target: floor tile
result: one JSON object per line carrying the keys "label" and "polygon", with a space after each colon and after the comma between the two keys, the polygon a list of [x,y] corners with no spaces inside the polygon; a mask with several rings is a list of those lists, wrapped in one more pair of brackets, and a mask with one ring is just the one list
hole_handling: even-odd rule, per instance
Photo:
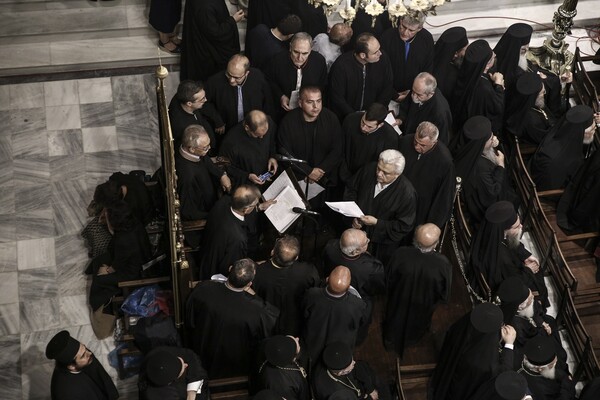
{"label": "floor tile", "polygon": [[[55,182],[79,179],[86,179],[85,164],[85,157],[82,148],[82,143],[80,143],[81,147],[81,152],[77,154],[61,156],[50,157],[49,167],[50,173],[50,181]],[[81,141],[81,136],[78,137]]]}
{"label": "floor tile", "polygon": [[55,226],[52,208],[42,209],[17,213],[15,215],[17,227],[16,228],[16,240],[24,240],[37,239],[56,235],[57,231]]}
{"label": "floor tile", "polygon": [[17,271],[17,249],[16,242],[7,242],[5,243],[0,243],[0,272],[10,272]]}
{"label": "floor tile", "polygon": [[[55,238],[55,247],[56,261],[57,265],[72,264],[85,264],[89,260],[84,242],[79,232],[75,234],[59,236]],[[83,272],[83,269],[79,270]]]}
{"label": "floor tile", "polygon": [[86,286],[88,282],[88,278],[84,273],[86,263],[75,263],[73,264],[59,264],[57,267],[57,278],[59,293],[60,297],[67,296],[86,295]]}
{"label": "floor tile", "polygon": [[53,329],[28,333],[20,335],[20,346],[22,354],[21,357],[22,366],[25,368],[38,364],[48,362],[48,360],[45,355],[45,348],[48,343],[56,333],[60,332],[63,328],[56,328],[58,329]]}
{"label": "floor tile", "polygon": [[57,296],[53,298],[46,298],[42,300],[35,300],[20,302],[20,329],[21,333],[28,333],[32,332],[52,329],[60,327],[60,322],[59,301]]}
{"label": "floor tile", "polygon": [[15,227],[16,220],[15,213],[9,214],[0,214],[0,243],[9,242],[14,242],[16,239],[16,225]]}
{"label": "floor tile", "polygon": [[13,334],[18,334],[20,331],[19,302],[13,303],[0,305],[0,336],[8,335]]}
{"label": "floor tile", "polygon": [[50,43],[46,42],[40,43],[22,43],[10,45],[4,45],[0,46],[0,59],[2,60],[4,68],[23,68],[50,65]]}
{"label": "floor tile", "polygon": [[111,78],[105,77],[107,78],[101,78],[78,80],[78,88],[80,104],[99,103],[112,101],[112,93]]}
{"label": "floor tile", "polygon": [[76,80],[68,80],[66,81],[61,81],[45,82],[44,85],[45,105],[48,106],[71,105],[79,104],[79,100],[77,82]]}
{"label": "floor tile", "polygon": [[48,388],[50,387],[52,374],[55,365],[53,361],[46,360],[46,362],[37,364],[23,370],[22,381],[22,391],[23,399],[40,400],[44,399],[49,399],[48,392]]}
{"label": "floor tile", "polygon": [[32,211],[43,209],[49,209],[51,204],[50,198],[51,194],[51,188],[49,183],[47,184],[43,184],[32,186],[24,186],[15,188],[15,209],[17,213]]}
{"label": "floor tile", "polygon": [[27,83],[29,84],[9,85],[10,101],[10,109],[28,109],[40,107],[44,107],[44,87],[43,83]]}
{"label": "floor tile", "polygon": [[19,295],[18,276],[17,272],[0,272],[0,304],[7,304],[15,302]]}
{"label": "floor tile", "polygon": [[74,130],[70,130],[52,131],[48,132],[48,152],[49,156],[65,156],[83,153],[83,143],[81,129],[76,129]]}
{"label": "floor tile", "polygon": [[85,294],[80,295],[66,296],[61,296],[59,301],[60,309],[60,322],[61,326],[71,326],[86,325],[90,323],[90,317],[87,300],[88,296]]}
{"label": "floor tile", "polygon": [[51,131],[71,129],[80,129],[81,127],[80,111],[78,105],[65,105],[63,106],[56,106],[46,107],[46,120],[47,130]]}
{"label": "floor tile", "polygon": [[83,141],[83,148],[85,153],[91,153],[118,150],[118,144],[116,130],[115,126],[104,126],[106,127],[86,128],[82,129]]}
{"label": "floor tile", "polygon": [[8,187],[10,188],[14,187],[14,180],[13,182],[14,174],[14,162],[11,160],[2,161],[0,158],[0,188],[4,188]]}
{"label": "floor tile", "polygon": [[12,154],[14,158],[20,158],[26,156],[40,155],[44,156],[48,156],[49,149],[48,142],[48,135],[46,131],[41,129],[34,134],[27,132],[20,132],[12,134]]}
{"label": "floor tile", "polygon": [[56,276],[56,267],[45,267],[43,268],[39,268],[19,271],[18,275],[19,293],[19,301],[24,302],[28,301],[41,300],[58,296],[58,286]]}
{"label": "floor tile", "polygon": [[3,399],[10,400],[20,400],[23,398],[27,399],[27,397],[22,397],[21,376],[21,372],[20,368],[14,366],[3,368],[0,369],[0,387],[2,387],[2,393]]}
{"label": "floor tile", "polygon": [[16,334],[17,335],[8,335],[0,337],[0,369],[11,367],[16,368],[18,361],[21,357],[21,350],[20,335]]}
{"label": "floor tile", "polygon": [[54,220],[57,234],[61,236],[71,234],[80,233],[84,226],[87,219],[87,213],[86,208],[90,200],[85,197],[86,185],[84,180],[65,180],[52,183],[52,204],[54,215]]}
{"label": "floor tile", "polygon": [[0,214],[10,214],[15,212],[15,190],[13,185],[5,185],[0,192]]}
{"label": "floor tile", "polygon": [[13,168],[12,175],[15,186],[33,185],[46,184],[50,179],[49,164],[49,160],[48,156],[40,155],[34,155],[16,159],[12,162]]}
{"label": "floor tile", "polygon": [[24,270],[45,267],[53,267],[56,265],[55,258],[55,241],[54,236],[50,238],[46,238],[29,240],[18,241],[17,244],[18,270]]}
{"label": "floor tile", "polygon": [[106,102],[104,103],[100,103],[84,104],[80,105],[81,123],[82,128],[96,127],[113,126],[115,125],[115,117],[112,102]]}
{"label": "floor tile", "polygon": [[[12,135],[9,135],[7,130],[6,132],[3,136],[0,137],[0,160],[12,160],[13,158],[12,141]],[[5,127],[9,130],[11,128]]]}
{"label": "floor tile", "polygon": [[9,85],[0,85],[0,110],[8,110],[10,107],[10,89]]}
{"label": "floor tile", "polygon": [[10,124],[9,131],[14,135],[18,133],[28,133],[33,135],[46,130],[46,116],[43,107],[39,107],[35,108],[30,108],[15,110],[11,111],[8,120]]}

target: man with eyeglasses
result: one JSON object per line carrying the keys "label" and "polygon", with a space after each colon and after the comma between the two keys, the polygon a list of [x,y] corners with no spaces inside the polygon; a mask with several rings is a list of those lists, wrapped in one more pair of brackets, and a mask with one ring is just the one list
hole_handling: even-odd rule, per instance
{"label": "man with eyeglasses", "polygon": [[179,146],[185,129],[190,125],[202,125],[208,134],[212,145],[216,146],[214,131],[203,113],[207,101],[206,94],[203,83],[199,81],[185,80],[180,82],[175,95],[169,105],[169,119],[176,150]]}
{"label": "man with eyeglasses", "polygon": [[249,59],[245,55],[235,54],[230,60],[225,71],[219,72],[211,77],[206,83],[206,96],[208,100],[218,111],[216,120],[214,122],[215,130],[218,135],[217,140],[220,144],[223,138],[223,134],[243,120],[246,114],[252,110],[262,110],[268,114],[272,111],[270,89],[261,70],[250,67]]}
{"label": "man with eyeglasses", "polygon": [[426,72],[421,72],[414,79],[410,93],[405,100],[400,103],[398,115],[396,120],[402,130],[406,134],[411,134],[415,133],[418,125],[424,121],[428,121],[434,124],[439,130],[439,140],[447,146],[449,142],[450,129],[452,126],[452,114],[447,100],[437,87],[437,82],[434,76]]}
{"label": "man with eyeglasses", "polygon": [[119,394],[114,383],[104,368],[87,347],[72,337],[67,330],[63,330],[55,335],[46,346],[45,354],[48,359],[55,360],[55,367],[52,376],[50,392],[52,400],[111,400],[119,398]]}
{"label": "man with eyeglasses", "polygon": [[341,120],[353,112],[366,110],[369,106],[375,102],[387,105],[395,96],[392,86],[392,68],[388,57],[382,53],[380,43],[372,33],[363,33],[357,37],[354,52],[348,52],[342,55],[333,63],[329,77],[329,91],[331,108]]}

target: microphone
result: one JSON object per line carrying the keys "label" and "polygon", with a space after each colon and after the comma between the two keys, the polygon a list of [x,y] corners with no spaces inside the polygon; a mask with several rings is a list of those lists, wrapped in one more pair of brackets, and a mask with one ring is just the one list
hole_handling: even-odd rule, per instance
{"label": "microphone", "polygon": [[320,213],[313,211],[297,207],[293,207],[292,210],[294,212],[300,214],[305,214],[311,216],[319,216],[320,214]]}
{"label": "microphone", "polygon": [[291,157],[283,155],[277,154],[273,157],[279,161],[290,162],[301,163],[305,164],[308,163],[304,160]]}

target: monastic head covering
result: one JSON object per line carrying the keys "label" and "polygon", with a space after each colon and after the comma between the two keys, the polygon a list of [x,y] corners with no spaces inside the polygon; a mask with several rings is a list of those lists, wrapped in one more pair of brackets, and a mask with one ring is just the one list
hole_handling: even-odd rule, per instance
{"label": "monastic head covering", "polygon": [[503,35],[503,36],[500,40],[503,38],[509,38],[517,42],[522,46],[527,44],[530,42],[533,30],[533,29],[530,25],[523,23],[515,23],[509,27]]}
{"label": "monastic head covering", "polygon": [[165,386],[177,379],[182,369],[182,364],[180,359],[175,355],[165,350],[159,350],[153,353],[146,359],[146,374],[148,379],[155,385],[160,387]]}
{"label": "monastic head covering", "polygon": [[500,397],[505,400],[521,400],[525,395],[527,391],[527,382],[524,376],[514,371],[505,371],[497,376],[495,380],[495,390]]}
{"label": "monastic head covering", "polygon": [[525,72],[517,79],[516,87],[518,94],[525,96],[535,95],[537,98],[537,94],[542,90],[543,84],[542,80],[538,74],[534,72]]}
{"label": "monastic head covering", "polygon": [[503,230],[510,228],[516,221],[518,216],[512,203],[507,201],[500,201],[491,205],[486,211],[485,216],[486,220],[493,224],[499,225]]}
{"label": "monastic head covering", "polygon": [[270,389],[264,389],[256,393],[252,399],[255,400],[281,400],[282,398],[281,396],[277,394],[274,390]]}
{"label": "monastic head covering", "polygon": [[80,348],[80,342],[71,337],[68,331],[64,330],[54,336],[47,345],[45,353],[48,359],[53,359],[64,364],[71,364],[74,360]]}
{"label": "monastic head covering", "polygon": [[346,344],[342,342],[333,342],[327,346],[323,352],[323,361],[326,367],[331,370],[343,370],[351,364],[353,357],[352,353],[352,349]]}
{"label": "monastic head covering", "polygon": [[467,120],[463,126],[462,130],[456,138],[454,144],[453,151],[456,169],[456,175],[462,178],[463,182],[467,182],[475,169],[475,165],[482,153],[486,143],[492,135],[491,123],[488,118],[481,116],[473,116]]}
{"label": "monastic head covering", "polygon": [[491,303],[485,303],[478,304],[472,311],[470,317],[471,323],[476,330],[482,333],[491,333],[500,329],[503,321],[503,314],[499,307]]}
{"label": "monastic head covering", "polygon": [[529,289],[518,276],[511,276],[513,277],[506,278],[500,285],[496,293],[501,302],[500,307],[504,316],[504,322],[509,325],[512,319],[516,315],[519,305],[525,301],[529,296]]}
{"label": "monastic head covering", "polygon": [[492,133],[491,123],[489,119],[484,116],[478,115],[470,118],[466,121],[463,127],[463,131],[465,136],[469,139],[473,140],[477,140],[485,138],[486,142],[490,137]]}
{"label": "monastic head covering", "polygon": [[451,62],[455,53],[463,47],[467,46],[468,42],[467,33],[464,27],[456,26],[458,27],[452,27],[443,32],[435,44],[434,51],[434,65]]}
{"label": "monastic head covering", "polygon": [[535,105],[538,93],[542,90],[543,84],[542,80],[537,73],[531,72],[522,72],[516,82],[515,86],[516,90],[512,91],[511,95],[506,95],[505,100],[506,130],[512,134],[521,137],[528,120],[527,115]]}
{"label": "monastic head covering", "polygon": [[296,355],[296,342],[290,337],[282,335],[277,335],[267,339],[265,343],[265,353],[267,361],[273,365],[277,366],[284,367],[291,363]]}
{"label": "monastic head covering", "polygon": [[594,114],[592,108],[586,105],[578,105],[569,109],[566,115],[566,120],[575,127],[584,129],[584,130],[590,126],[592,122]]}
{"label": "monastic head covering", "polygon": [[517,23],[510,26],[503,35],[494,49],[497,57],[497,70],[503,74],[508,86],[512,84],[517,77],[519,72],[519,68],[518,63],[520,55],[520,50],[521,46],[529,44],[533,30],[531,26],[523,23]]}
{"label": "monastic head covering", "polygon": [[487,63],[490,59],[492,55],[492,50],[487,41],[481,39],[475,41],[468,46],[465,55],[465,62],[471,64],[481,66],[481,71],[483,68]]}
{"label": "monastic head covering", "polygon": [[530,339],[526,342],[523,350],[525,355],[530,363],[537,366],[544,366],[550,364],[556,356],[555,344],[553,337],[539,335]]}

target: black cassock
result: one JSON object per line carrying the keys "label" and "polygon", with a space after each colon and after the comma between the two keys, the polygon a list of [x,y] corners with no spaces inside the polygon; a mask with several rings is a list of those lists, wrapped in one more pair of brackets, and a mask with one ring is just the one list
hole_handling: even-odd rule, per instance
{"label": "black cassock", "polygon": [[324,107],[315,122],[305,122],[302,109],[298,108],[289,112],[281,122],[278,132],[278,150],[284,155],[289,154],[296,158],[309,162],[309,167],[302,165],[304,171],[308,175],[312,168],[316,167],[325,171],[324,177],[332,184],[336,182],[338,169],[342,156],[342,151],[341,147],[342,137],[340,124],[334,113]]}
{"label": "black cassock", "polygon": [[[375,24],[373,27],[373,18],[369,15],[365,13],[364,9],[361,7],[357,9],[356,15],[351,24],[352,32],[352,37],[347,46],[351,49],[355,48],[356,40],[360,34],[367,32],[372,33],[378,40],[384,32],[392,26],[390,21],[388,12],[385,11],[375,18]],[[352,3],[353,8],[356,4],[356,0],[352,0],[351,5]]]}
{"label": "black cassock", "polygon": [[287,15],[291,13],[291,0],[248,0],[247,27],[247,31],[249,31],[260,24],[264,24],[270,28],[275,27],[279,21]]}
{"label": "black cassock", "polygon": [[64,368],[56,366],[53,372],[51,380],[51,400],[113,400],[119,398],[119,394],[116,387],[108,374],[98,360],[94,359],[91,364],[86,367],[79,373],[75,374]]}
{"label": "black cassock", "polygon": [[174,96],[169,105],[169,119],[176,150],[180,146],[185,128],[191,125],[200,125],[205,128],[210,138],[211,146],[216,146],[215,135],[212,127],[201,111],[204,109],[197,110],[192,114],[187,113],[182,107],[178,100]]}
{"label": "black cassock", "polygon": [[[276,55],[289,49],[289,45],[288,41],[283,41],[274,36],[270,27],[264,24],[261,24],[248,31],[246,42],[245,54],[249,59],[252,66],[259,69],[264,72],[267,68],[269,61]],[[249,3],[253,4],[254,2]]]}
{"label": "black cassock", "polygon": [[373,132],[366,134],[361,131],[361,122],[364,112],[358,112],[350,114],[346,117],[343,123],[342,128],[344,143],[344,159],[340,167],[340,177],[343,182],[347,182],[358,170],[368,163],[377,161],[380,153],[387,149],[398,149],[398,143],[399,137],[395,130],[385,121],[380,128]]}
{"label": "black cassock", "polygon": [[415,36],[410,43],[408,57],[405,59],[405,43],[400,37],[398,28],[392,27],[385,31],[380,39],[382,52],[390,58],[394,76],[393,88],[398,92],[411,89],[415,77],[421,72],[427,72],[431,73],[433,69],[434,47],[434,42],[431,33],[425,29],[421,29]]}
{"label": "black cassock", "polygon": [[518,372],[526,378],[528,387],[534,400],[575,400],[575,386],[576,382],[568,378],[567,373],[557,367],[556,372],[556,379],[549,379],[542,377],[542,376],[522,369]]}
{"label": "black cassock", "polygon": [[144,226],[151,222],[155,212],[155,210],[150,193],[144,182],[139,177],[129,174],[124,174],[120,172],[114,172],[108,180],[116,182],[118,186],[126,186],[126,193],[123,199],[129,206],[133,215]]}
{"label": "black cassock", "polygon": [[384,342],[392,345],[399,356],[403,355],[404,348],[418,342],[429,329],[436,305],[441,302],[447,302],[449,298],[452,280],[452,266],[446,257],[436,252],[423,253],[415,247],[402,247],[395,252],[387,265],[386,272],[386,284],[387,288],[386,303],[386,311],[382,325],[382,331]]}
{"label": "black cassock", "polygon": [[490,121],[492,125],[492,132],[496,135],[503,137],[502,127],[504,108],[504,89],[499,85],[494,84],[486,75],[481,75],[474,87],[467,103],[467,119],[473,116],[481,115],[487,117]]}
{"label": "black cassock", "polygon": [[291,363],[281,368],[266,362],[261,368],[258,378],[260,389],[271,389],[279,395],[287,400],[309,400],[311,396],[309,385],[307,380],[301,373],[297,364]]}
{"label": "black cassock", "polygon": [[519,129],[515,133],[522,142],[538,145],[540,144],[549,132],[552,127],[556,122],[556,119],[550,110],[546,108],[542,110],[532,106],[523,116]]}
{"label": "black cassock", "polygon": [[373,255],[385,264],[395,249],[400,246],[402,241],[413,229],[416,215],[417,199],[417,194],[413,186],[405,176],[401,175],[375,197],[373,197],[376,183],[376,173],[377,163],[370,163],[361,169],[348,184],[344,196],[345,201],[355,201],[365,215],[371,215],[379,220],[375,226],[365,226],[365,230],[371,241]]}
{"label": "black cassock", "polygon": [[313,38],[319,34],[327,32],[328,22],[323,7],[315,7],[307,2],[306,0],[289,0],[291,7],[291,13],[299,16],[302,22],[302,31],[309,33]]}
{"label": "black cassock", "polygon": [[[238,117],[238,87],[230,85],[224,71],[220,71],[212,76],[206,83],[206,96],[209,102],[213,104],[219,112],[220,120],[215,121],[215,126],[220,127],[224,125],[227,131],[239,123]],[[269,87],[265,78],[262,72],[255,68],[250,68],[248,76],[242,86],[242,93],[243,115],[253,110],[260,110],[270,115],[273,111]]]}
{"label": "black cassock", "polygon": [[419,197],[415,222],[415,226],[427,223],[435,223],[441,230],[450,216],[454,197],[455,179],[455,171],[452,157],[449,150],[443,143],[439,142],[429,151],[424,154],[419,154],[414,147],[414,135],[400,137],[399,151],[404,155],[406,163],[403,175],[410,180]]}
{"label": "black cassock", "polygon": [[[208,376],[201,363],[198,357],[191,349],[167,346],[160,346],[152,349],[146,356],[145,360],[154,353],[158,351],[170,353],[182,359],[188,365],[183,374],[170,384],[161,387],[155,386],[147,380],[146,373],[146,365],[144,361],[140,369],[140,374],[138,386],[139,390],[140,400],[186,400],[187,396],[187,384],[203,380],[202,389],[202,393],[207,393],[207,380]],[[201,395],[196,395],[199,400]]]}
{"label": "black cassock", "polygon": [[183,29],[183,45],[181,55],[181,80],[189,79],[194,80],[205,80],[218,71],[224,69],[231,56],[240,52],[239,35],[237,24],[229,12],[224,0],[195,0],[186,2],[184,14],[185,25]]}
{"label": "black cassock", "polygon": [[329,344],[339,340],[354,349],[358,331],[368,318],[366,305],[363,300],[347,292],[340,297],[335,297],[329,294],[326,288],[311,288],[306,292],[303,302],[303,310],[305,322],[302,336],[306,344],[306,348],[313,364],[318,361],[324,348]]}
{"label": "black cassock", "polygon": [[[377,379],[371,367],[365,361],[356,361],[354,368],[349,374],[342,376],[336,376],[330,373],[322,364],[317,366],[313,375],[312,383],[316,400],[326,400],[332,398],[349,400],[352,399],[364,399],[375,390],[379,389]],[[378,394],[381,399],[389,399],[385,390]]]}
{"label": "black cassock", "polygon": [[[396,97],[392,87],[392,68],[388,58],[384,53],[378,62],[363,65],[357,61],[354,52],[346,52],[337,58],[330,68],[328,94],[331,109],[342,120],[348,115],[356,111],[366,110],[372,104],[376,102],[387,106],[391,99]],[[363,67],[365,72],[363,80]]]}
{"label": "black cassock", "polygon": [[271,335],[274,325],[279,314],[279,310],[256,295],[252,295],[244,291],[238,292],[228,289],[224,283],[211,281],[199,282],[190,295],[187,304],[187,322],[192,331],[192,348],[200,357],[211,379],[244,375],[248,375],[255,359],[255,353],[260,341]]}
{"label": "black cassock", "polygon": [[410,93],[407,97],[400,105],[399,117],[403,120],[401,127],[404,134],[415,134],[418,126],[421,122],[427,121],[432,123],[438,128],[439,132],[438,140],[448,146],[449,140],[450,130],[452,126],[452,114],[448,102],[439,89],[436,89],[435,95],[421,105],[413,102]]}
{"label": "black cassock", "polygon": [[266,134],[261,138],[252,138],[246,131],[242,122],[233,127],[225,136],[219,150],[219,154],[226,157],[230,160],[231,164],[227,167],[227,171],[233,181],[234,187],[246,183],[251,183],[247,177],[252,173],[258,176],[268,171],[268,160],[275,156],[275,135],[277,128],[274,122],[269,118],[269,127]]}
{"label": "black cassock", "polygon": [[300,335],[303,322],[302,310],[301,306],[303,297],[306,291],[310,288],[317,286],[320,280],[318,274],[314,265],[302,262],[296,262],[290,267],[275,267],[271,260],[257,266],[256,276],[253,282],[253,288],[259,296],[280,309],[280,315],[274,330],[274,334],[292,335],[296,336]]}
{"label": "black cassock", "polygon": [[231,197],[224,195],[215,205],[209,214],[206,227],[203,233],[203,251],[200,268],[200,279],[210,279],[213,274],[222,274],[226,276],[229,274],[229,267],[236,261],[246,257],[248,249],[248,236],[246,222],[240,220],[234,215],[231,209]]}

